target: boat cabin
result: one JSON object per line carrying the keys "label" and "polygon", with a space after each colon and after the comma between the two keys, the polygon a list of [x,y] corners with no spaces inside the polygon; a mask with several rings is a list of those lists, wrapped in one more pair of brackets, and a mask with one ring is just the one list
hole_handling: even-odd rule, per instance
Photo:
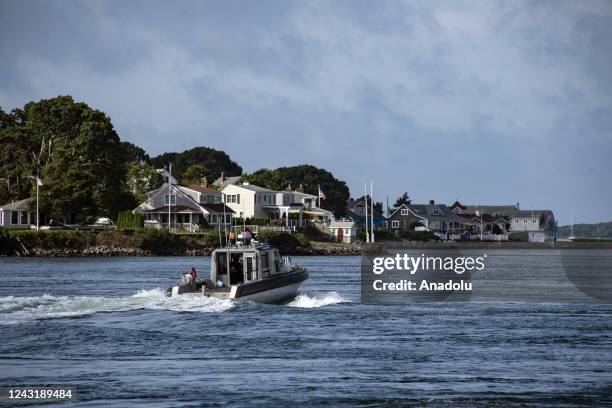
{"label": "boat cabin", "polygon": [[211,259],[211,274],[210,278],[215,285],[219,280],[223,283],[223,287],[227,287],[260,280],[265,279],[280,273],[286,272],[286,268],[278,250],[268,245],[260,245],[249,247],[231,247],[218,249],[213,252]]}

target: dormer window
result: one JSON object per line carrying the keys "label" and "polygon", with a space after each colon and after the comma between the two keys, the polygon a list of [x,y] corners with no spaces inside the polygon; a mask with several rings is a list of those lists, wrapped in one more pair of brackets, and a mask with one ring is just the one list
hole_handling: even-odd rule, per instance
{"label": "dormer window", "polygon": [[176,194],[165,194],[164,197],[164,204],[167,205],[176,205]]}
{"label": "dormer window", "polygon": [[407,216],[409,212],[408,209],[404,208],[402,208],[401,211],[401,215],[403,216]]}
{"label": "dormer window", "polygon": [[440,215],[440,211],[438,207],[435,207],[432,211],[432,215],[436,215],[434,216]]}

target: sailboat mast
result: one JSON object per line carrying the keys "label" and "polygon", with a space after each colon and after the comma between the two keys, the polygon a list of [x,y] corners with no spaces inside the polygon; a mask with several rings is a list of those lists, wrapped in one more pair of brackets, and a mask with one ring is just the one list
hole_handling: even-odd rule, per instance
{"label": "sailboat mast", "polygon": [[367,188],[367,183],[364,183],[364,193],[365,213],[365,228],[366,242],[370,242],[369,230],[368,225],[368,215]]}

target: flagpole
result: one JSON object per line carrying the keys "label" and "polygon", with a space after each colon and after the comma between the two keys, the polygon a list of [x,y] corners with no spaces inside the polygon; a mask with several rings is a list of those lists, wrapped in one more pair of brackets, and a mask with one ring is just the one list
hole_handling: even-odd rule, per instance
{"label": "flagpole", "polygon": [[37,188],[36,192],[37,196],[36,207],[36,230],[39,231],[39,180],[40,180],[38,176],[37,177],[36,184]]}
{"label": "flagpole", "polygon": [[364,192],[365,212],[365,228],[366,242],[370,242],[370,237],[368,227],[368,212],[367,193],[367,184],[368,183],[364,182]]}
{"label": "flagpole", "polygon": [[371,208],[370,216],[371,220],[371,242],[375,242],[374,231],[374,211],[373,192],[373,181],[371,180],[370,192]]}

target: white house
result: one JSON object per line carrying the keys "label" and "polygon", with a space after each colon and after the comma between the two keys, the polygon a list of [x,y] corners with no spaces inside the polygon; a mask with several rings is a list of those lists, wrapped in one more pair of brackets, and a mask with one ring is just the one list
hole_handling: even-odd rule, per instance
{"label": "white house", "polygon": [[199,185],[181,186],[167,183],[158,189],[147,194],[147,199],[132,212],[143,214],[146,227],[157,228],[169,227],[186,229],[192,231],[197,230],[204,220],[210,225],[231,225],[234,212],[228,205],[224,205],[222,201],[222,192],[209,188],[205,180]]}
{"label": "white house", "polygon": [[556,233],[556,222],[552,211],[548,210],[517,210],[512,216],[510,223],[510,231],[513,233],[526,233],[529,242],[544,242]]}
{"label": "white house", "polygon": [[331,221],[328,227],[330,234],[334,239],[337,242],[351,243],[356,241],[357,237],[356,230],[356,226],[354,221],[342,220],[335,220]]}
{"label": "white house", "polygon": [[321,218],[326,222],[332,219],[332,213],[326,210],[317,207],[317,196],[310,194],[304,193],[302,188],[294,191],[289,187],[283,191],[277,191],[246,183],[240,184],[227,184],[222,190],[225,203],[240,217],[266,217],[273,220],[283,220],[286,225],[292,225],[293,219],[300,223],[305,213],[314,218]]}
{"label": "white house", "polygon": [[30,226],[36,223],[36,215],[29,212],[30,198],[22,200],[0,206],[0,226],[7,228],[30,228]]}

